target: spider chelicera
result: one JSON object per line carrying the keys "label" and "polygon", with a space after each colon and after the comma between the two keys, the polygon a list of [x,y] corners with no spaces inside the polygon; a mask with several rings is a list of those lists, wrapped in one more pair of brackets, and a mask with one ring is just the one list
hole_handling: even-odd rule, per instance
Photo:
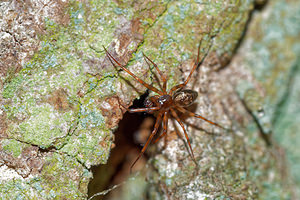
{"label": "spider chelicera", "polygon": [[212,121],[205,118],[184,108],[191,105],[195,100],[198,94],[195,90],[184,89],[187,84],[190,80],[192,75],[196,68],[200,66],[203,62],[208,54],[210,49],[212,45],[210,45],[208,49],[200,61],[199,60],[200,54],[200,50],[202,38],[199,43],[197,59],[193,66],[192,70],[184,82],[171,88],[168,92],[167,89],[167,79],[164,74],[160,71],[158,67],[153,61],[143,54],[145,60],[148,64],[148,61],[155,67],[163,83],[163,85],[160,90],[153,86],[148,84],[138,77],[133,73],[118,62],[107,50],[103,45],[105,51],[107,56],[114,67],[116,67],[115,63],[122,69],[132,76],[137,81],[143,85],[148,89],[158,94],[147,98],[144,103],[145,108],[129,109],[122,105],[127,111],[131,113],[142,112],[146,112],[151,114],[157,112],[156,122],[155,123],[154,128],[147,140],[140,153],[136,159],[131,166],[131,170],[136,163],[143,154],[152,140],[156,134],[162,121],[163,123],[163,132],[157,138],[154,142],[155,143],[167,134],[168,124],[168,119],[172,116],[179,124],[182,128],[190,150],[192,159],[195,161],[194,153],[193,152],[187,132],[180,118],[176,111],[178,111],[187,115],[201,119],[220,128],[225,129],[224,127]]}

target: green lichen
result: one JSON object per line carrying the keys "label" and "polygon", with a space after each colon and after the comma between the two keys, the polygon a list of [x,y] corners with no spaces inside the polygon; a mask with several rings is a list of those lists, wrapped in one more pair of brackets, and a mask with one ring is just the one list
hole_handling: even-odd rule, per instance
{"label": "green lichen", "polygon": [[[22,188],[19,198],[38,199],[56,198],[61,199],[84,199],[87,192],[87,183],[91,176],[89,172],[85,178],[82,174],[84,169],[84,165],[89,166],[107,162],[111,143],[110,139],[112,130],[106,128],[105,119],[94,98],[101,98],[115,92],[114,84],[107,79],[98,80],[87,73],[93,66],[86,70],[87,63],[91,57],[98,57],[103,56],[104,52],[96,52],[93,48],[102,48],[102,45],[106,46],[111,42],[116,25],[120,20],[114,16],[115,3],[105,7],[105,2],[91,1],[89,7],[85,4],[74,1],[70,3],[68,10],[70,17],[70,22],[68,26],[62,26],[47,18],[45,20],[45,26],[46,34],[40,36],[41,42],[40,49],[16,76],[5,82],[2,94],[6,102],[3,107],[9,121],[9,125],[6,132],[9,138],[14,138],[27,143],[36,145],[42,148],[55,147],[58,153],[46,158],[47,162],[43,167],[42,176],[24,184],[28,188]],[[12,152],[14,156],[20,155],[21,151],[19,144],[12,148],[14,144],[10,143],[1,144],[5,151]],[[89,96],[78,97],[78,92],[85,86],[87,81]],[[10,190],[18,184],[8,180],[5,185],[11,187],[3,190]],[[73,180],[67,175],[68,171],[80,175]],[[35,192],[30,193],[30,184],[34,187]],[[61,153],[66,156],[57,156]],[[14,194],[19,195],[16,190]],[[15,196],[10,195],[13,200]]]}
{"label": "green lichen", "polygon": [[11,154],[15,157],[17,157],[21,155],[22,151],[24,148],[30,146],[27,144],[23,144],[18,141],[14,140],[13,140],[3,139],[5,140],[1,140],[1,145],[2,151],[3,149],[6,153]]}
{"label": "green lichen", "polygon": [[20,86],[23,80],[22,77],[19,76],[15,78],[10,82],[10,84],[4,86],[4,88],[2,94],[3,98],[12,98]]}
{"label": "green lichen", "polygon": [[[94,127],[103,128],[105,122],[100,110],[96,107],[83,113],[82,111],[94,102],[91,101],[87,102],[78,98],[77,93],[87,80],[86,73],[83,69],[84,62],[91,54],[95,57],[95,51],[90,48],[90,43],[101,45],[105,44],[104,40],[111,41],[106,38],[112,38],[112,29],[117,21],[113,22],[109,14],[105,16],[104,13],[112,13],[113,7],[106,7],[106,11],[101,4],[94,2],[91,6],[97,14],[92,17],[96,19],[89,19],[92,27],[95,27],[89,33],[85,27],[86,23],[85,14],[87,11],[86,5],[73,2],[69,8],[70,18],[70,25],[66,27],[62,27],[49,19],[44,20],[48,34],[41,36],[41,49],[33,58],[30,62],[26,64],[19,74],[4,86],[3,97],[13,99],[10,103],[5,105],[5,110],[10,120],[19,119],[19,123],[11,123],[8,129],[9,137],[14,138],[26,142],[38,145],[44,148],[58,144],[57,148],[67,141],[69,132],[78,122],[77,118],[80,118],[81,129],[75,130],[89,135],[89,131],[85,132],[86,128],[85,123],[91,123]],[[49,97],[62,88],[66,93],[66,103],[70,106],[64,110],[58,110],[52,105],[56,102],[50,102]],[[112,83],[108,81],[107,83],[103,82],[99,84],[105,84],[109,90],[102,89],[98,91],[107,96],[109,93],[113,93],[115,88],[108,85]],[[85,53],[85,57],[81,58],[77,55],[73,53],[76,48]],[[88,82],[92,91],[96,86],[95,81],[88,77]],[[98,36],[102,29],[101,40],[94,41],[93,34]],[[91,141],[86,136],[87,142],[82,143],[97,144],[97,140]],[[110,23],[104,23],[109,19]],[[96,12],[101,8],[101,12]],[[92,121],[97,119],[97,123]],[[56,143],[58,139],[60,142]]]}
{"label": "green lichen", "polygon": [[[33,186],[37,189],[43,198],[70,199],[85,199],[87,190],[86,187],[88,183],[89,178],[91,177],[91,173],[87,173],[87,170],[79,163],[71,157],[62,154],[54,153],[53,155],[48,157],[41,173],[41,177],[38,179],[31,179],[30,181]],[[59,180],[60,181],[54,181],[52,180]]]}
{"label": "green lichen", "polygon": [[72,113],[66,113],[62,115],[57,112],[49,105],[46,104],[39,107],[35,107],[31,109],[31,116],[26,122],[22,122],[9,130],[12,134],[12,138],[16,138],[32,144],[37,144],[44,147],[47,147],[53,143],[55,139],[66,135],[68,130],[66,130],[68,126],[71,122],[68,120],[72,119]]}
{"label": "green lichen", "polygon": [[35,192],[31,186],[27,183],[20,179],[17,179],[13,180],[2,182],[0,189],[0,197],[3,199],[14,199],[19,200],[23,199],[30,200],[28,199],[36,200],[41,199],[41,196]]}

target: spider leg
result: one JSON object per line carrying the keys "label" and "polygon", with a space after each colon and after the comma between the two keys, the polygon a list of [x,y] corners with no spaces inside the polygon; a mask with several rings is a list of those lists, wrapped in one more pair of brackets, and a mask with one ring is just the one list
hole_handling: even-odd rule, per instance
{"label": "spider leg", "polygon": [[191,152],[192,158],[193,159],[195,163],[197,163],[194,156],[192,148],[190,142],[188,135],[185,128],[184,127],[183,123],[182,122],[175,111],[171,108],[170,110],[172,115],[180,125],[181,126],[183,130],[187,141]]}
{"label": "spider leg", "polygon": [[156,139],[153,143],[155,144],[156,143],[163,137],[167,134],[168,123],[168,119],[169,115],[168,117],[169,113],[167,112],[165,112],[163,118],[163,133],[157,138]]}
{"label": "spider leg", "polygon": [[127,108],[122,105],[129,113],[144,112],[146,112],[155,111],[160,109],[160,107],[154,107],[144,108],[130,109]]}
{"label": "spider leg", "polygon": [[147,148],[150,142],[152,141],[153,137],[157,132],[161,122],[162,114],[164,113],[160,112],[159,111],[158,116],[156,120],[156,124],[155,122],[154,128],[146,143],[145,144],[140,153],[136,159],[133,163],[130,168],[130,172],[132,172],[132,169],[133,167],[139,159],[143,154]]}
{"label": "spider leg", "polygon": [[182,140],[183,138],[183,136],[179,130],[174,120],[172,120],[173,125],[176,133]]}
{"label": "spider leg", "polygon": [[[162,92],[163,90],[163,88],[160,82],[160,80],[156,73],[153,73],[155,79],[158,85],[161,90]],[[147,60],[145,58],[146,63],[148,66],[151,71],[151,67]]]}
{"label": "spider leg", "polygon": [[183,113],[185,113],[189,115],[190,116],[194,117],[199,118],[207,122],[216,126],[225,130],[227,130],[227,129],[220,125],[205,118],[200,115],[194,113],[184,108],[177,106],[176,105],[176,109]]}
{"label": "spider leg", "polygon": [[199,63],[200,54],[200,50],[202,42],[202,38],[203,39],[202,37],[199,43],[198,50],[198,52],[197,59],[193,66],[192,70],[191,70],[189,75],[185,81],[184,82],[184,83],[177,85],[172,88],[171,89],[169,93],[169,95],[172,95],[174,91],[175,91],[187,85],[187,84],[190,80],[193,73],[197,67],[201,66],[208,54],[211,48],[213,43],[212,44],[212,39],[209,45],[208,49],[205,53],[200,62]]}
{"label": "spider leg", "polygon": [[135,75],[129,70],[123,66],[108,52],[104,46],[103,47],[111,63],[115,66],[115,65],[112,61],[112,60],[120,67],[134,78],[140,83],[150,90],[157,93],[158,94],[163,95],[163,92],[160,91],[156,88],[148,84],[141,79],[139,78]]}
{"label": "spider leg", "polygon": [[159,69],[157,65],[149,58],[143,53],[143,55],[147,63],[147,60],[151,62],[154,66],[158,72],[163,82],[163,91],[166,95],[167,94],[166,89],[167,83],[167,79],[164,75]]}
{"label": "spider leg", "polygon": [[144,108],[130,109],[126,110],[130,113],[143,112],[147,112],[159,110],[161,108],[157,107],[152,107],[148,108]]}

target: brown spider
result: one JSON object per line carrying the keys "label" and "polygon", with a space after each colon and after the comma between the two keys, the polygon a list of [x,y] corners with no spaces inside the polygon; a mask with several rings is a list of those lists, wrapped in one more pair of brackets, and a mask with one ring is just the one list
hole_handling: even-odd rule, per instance
{"label": "brown spider", "polygon": [[[144,104],[146,108],[128,109],[120,103],[127,111],[131,113],[140,112],[146,112],[151,114],[157,111],[157,116],[154,128],[147,141],[141,151],[139,155],[133,163],[130,169],[132,168],[143,154],[152,140],[156,134],[161,123],[163,120],[163,131],[161,135],[156,139],[154,143],[155,143],[167,134],[168,122],[170,115],[179,123],[182,128],[189,146],[191,153],[191,157],[195,162],[195,159],[188,135],[181,120],[178,115],[176,111],[186,114],[193,117],[199,118],[220,128],[226,129],[220,125],[205,118],[184,108],[191,105],[195,100],[198,95],[194,90],[183,89],[187,84],[196,68],[202,64],[208,53],[212,45],[209,46],[208,51],[204,55],[199,63],[200,48],[202,40],[201,38],[199,45],[198,50],[197,60],[194,65],[189,75],[185,81],[181,84],[175,86],[171,88],[169,92],[166,90],[167,86],[167,80],[163,73],[159,69],[156,64],[145,55],[143,54],[145,60],[148,64],[147,60],[151,62],[154,66],[162,79],[163,85],[160,90],[148,84],[139,78],[134,74],[122,65],[108,52],[104,46],[103,47],[111,63],[116,67],[115,63],[140,83],[150,90],[158,94],[150,97],[145,100]],[[158,83],[160,85],[159,80]]]}

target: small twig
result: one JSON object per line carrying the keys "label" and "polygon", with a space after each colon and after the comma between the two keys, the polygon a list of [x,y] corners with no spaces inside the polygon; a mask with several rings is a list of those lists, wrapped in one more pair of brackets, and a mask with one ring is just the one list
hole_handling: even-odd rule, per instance
{"label": "small twig", "polygon": [[113,190],[123,185],[129,181],[134,180],[139,174],[139,172],[136,172],[134,176],[129,178],[128,180],[124,181],[121,183],[117,184],[106,190],[96,193],[89,198],[88,200],[90,200],[97,196],[103,196],[107,194]]}

